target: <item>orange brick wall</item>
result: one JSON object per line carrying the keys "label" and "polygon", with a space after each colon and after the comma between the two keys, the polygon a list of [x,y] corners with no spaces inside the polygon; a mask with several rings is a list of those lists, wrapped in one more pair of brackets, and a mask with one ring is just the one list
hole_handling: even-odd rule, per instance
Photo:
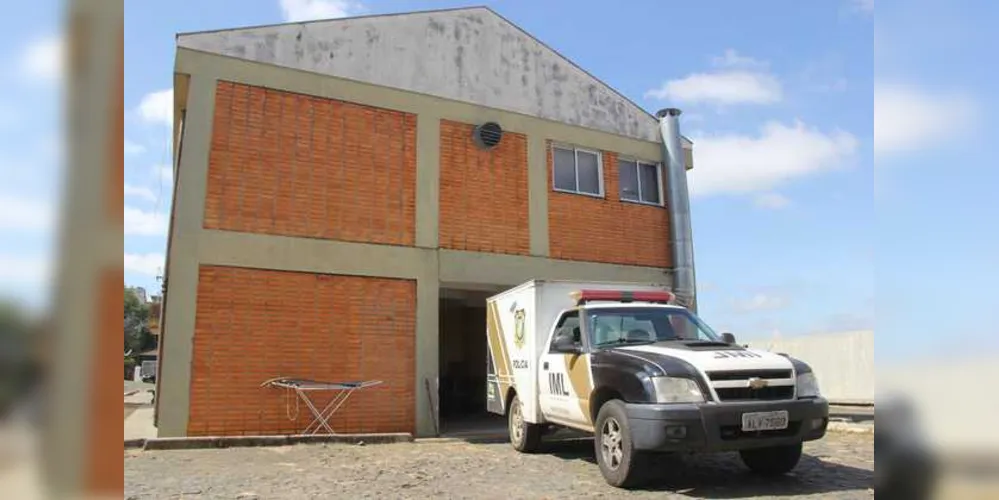
{"label": "orange brick wall", "polygon": [[[295,396],[282,390],[258,387],[264,380],[281,376],[328,381],[383,380],[385,384],[355,392],[331,423],[337,432],[413,432],[415,427],[415,282],[406,280],[341,276],[210,266],[202,266],[199,273],[188,430],[188,435],[257,435],[298,433],[311,422],[311,414],[303,402],[296,407]],[[317,397],[320,409],[328,399]]]}
{"label": "orange brick wall", "polygon": [[552,145],[549,141],[547,152],[549,199],[549,236],[551,257],[559,259],[657,267],[668,267],[672,266],[668,240],[668,213],[665,208],[619,201],[619,176],[616,153],[603,151],[602,159],[605,195],[603,199],[582,195],[557,192],[553,190],[553,156]]}
{"label": "orange brick wall", "polygon": [[211,144],[204,228],[412,246],[414,240],[416,149],[416,116],[411,114],[339,101],[222,81],[218,83]]}
{"label": "orange brick wall", "polygon": [[506,254],[529,254],[528,184],[527,177],[527,141],[524,135],[505,131],[501,143],[491,150],[484,150],[476,146],[472,137],[474,125],[442,120],[440,127],[440,209],[439,231],[440,247],[449,249]]}

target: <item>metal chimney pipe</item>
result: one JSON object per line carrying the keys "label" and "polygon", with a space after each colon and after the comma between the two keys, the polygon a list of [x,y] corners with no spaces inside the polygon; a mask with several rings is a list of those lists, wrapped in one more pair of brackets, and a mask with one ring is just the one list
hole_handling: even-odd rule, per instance
{"label": "metal chimney pipe", "polygon": [[664,164],[667,181],[667,195],[666,204],[670,219],[669,236],[674,270],[673,277],[673,289],[678,301],[696,314],[697,310],[696,293],[696,284],[688,186],[686,174],[685,157],[682,145],[678,118],[681,114],[681,110],[674,108],[666,108],[657,112],[662,140]]}

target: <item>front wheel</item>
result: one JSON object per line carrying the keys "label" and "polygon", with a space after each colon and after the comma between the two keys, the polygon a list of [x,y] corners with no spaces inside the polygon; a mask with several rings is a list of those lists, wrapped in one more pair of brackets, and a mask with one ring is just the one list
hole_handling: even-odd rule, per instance
{"label": "front wheel", "polygon": [[796,467],[800,459],[803,447],[802,442],[798,444],[765,448],[741,450],[740,455],[743,462],[749,469],[755,473],[766,476],[775,476],[785,474]]}
{"label": "front wheel", "polygon": [[638,486],[648,478],[646,469],[648,462],[648,457],[634,449],[631,437],[630,426],[623,403],[617,400],[613,400],[604,404],[599,410],[596,422],[594,439],[596,458],[601,472],[606,482],[612,486],[626,488]]}
{"label": "front wheel", "polygon": [[524,418],[522,404],[516,394],[511,401],[508,414],[509,434],[512,446],[519,452],[532,453],[538,450],[540,446],[541,430],[541,426],[527,422]]}

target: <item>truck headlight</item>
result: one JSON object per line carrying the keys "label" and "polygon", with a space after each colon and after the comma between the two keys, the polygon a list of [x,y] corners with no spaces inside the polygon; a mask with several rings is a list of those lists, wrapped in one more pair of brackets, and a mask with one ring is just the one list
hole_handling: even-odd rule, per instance
{"label": "truck headlight", "polygon": [[819,385],[816,376],[810,372],[797,375],[796,379],[797,393],[797,397],[803,398],[820,397],[820,392]]}
{"label": "truck headlight", "polygon": [[695,381],[689,378],[669,377],[651,377],[652,382],[655,390],[656,403],[685,403],[704,402],[703,394]]}

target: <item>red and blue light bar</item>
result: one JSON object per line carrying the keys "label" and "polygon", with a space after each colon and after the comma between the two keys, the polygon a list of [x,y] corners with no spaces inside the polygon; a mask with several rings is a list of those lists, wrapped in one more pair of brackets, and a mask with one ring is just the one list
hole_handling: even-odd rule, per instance
{"label": "red and blue light bar", "polygon": [[675,295],[668,291],[635,291],[613,290],[590,290],[584,289],[571,293],[578,306],[590,301],[609,301],[626,303],[635,302],[662,303],[667,303],[671,302],[675,299]]}

